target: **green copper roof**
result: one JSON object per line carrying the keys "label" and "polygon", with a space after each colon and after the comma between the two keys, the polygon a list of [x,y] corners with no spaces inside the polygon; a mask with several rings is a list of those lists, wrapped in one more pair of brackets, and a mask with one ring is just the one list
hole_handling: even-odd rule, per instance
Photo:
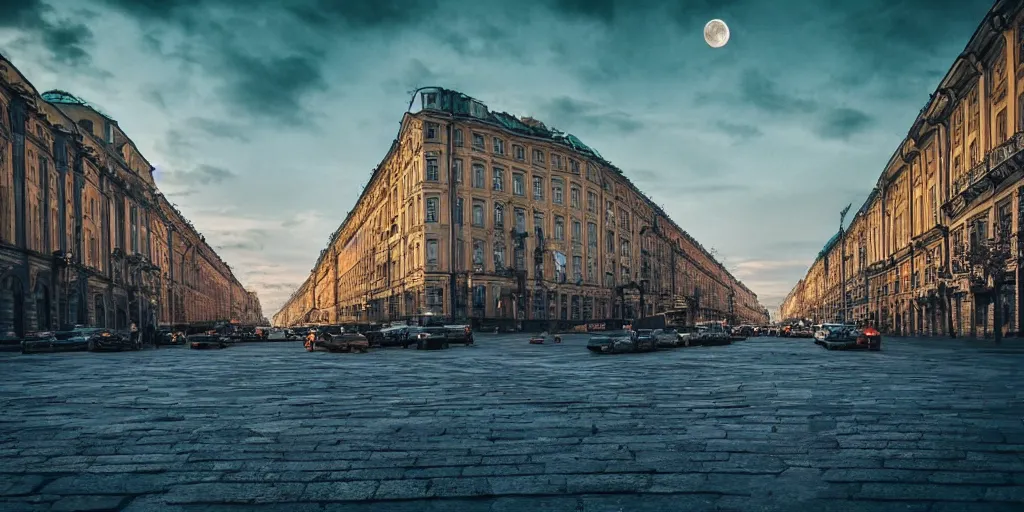
{"label": "green copper roof", "polygon": [[819,259],[827,255],[829,252],[835,245],[838,241],[841,235],[841,232],[838,232],[830,238],[821,251],[818,256]]}
{"label": "green copper roof", "polygon": [[53,104],[61,104],[78,105],[87,107],[106,117],[111,117],[95,106],[90,104],[84,100],[65,91],[56,89],[42,93],[41,96],[44,101]]}
{"label": "green copper roof", "polygon": [[49,103],[72,104],[76,104],[85,106],[89,105],[85,101],[65,91],[59,90],[51,90],[41,94],[42,98]]}

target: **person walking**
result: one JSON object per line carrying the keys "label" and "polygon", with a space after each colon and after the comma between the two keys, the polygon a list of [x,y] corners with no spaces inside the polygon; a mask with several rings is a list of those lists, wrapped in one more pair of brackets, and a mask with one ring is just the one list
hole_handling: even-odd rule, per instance
{"label": "person walking", "polygon": [[136,349],[141,349],[141,344],[140,333],[136,323],[132,321],[130,328],[130,340],[133,342]]}

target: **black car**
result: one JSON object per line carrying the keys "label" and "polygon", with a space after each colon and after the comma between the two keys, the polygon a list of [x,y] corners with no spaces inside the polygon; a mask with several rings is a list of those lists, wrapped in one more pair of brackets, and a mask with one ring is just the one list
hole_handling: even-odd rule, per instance
{"label": "black car", "polygon": [[129,334],[125,333],[121,333],[108,329],[95,329],[87,334],[87,350],[96,352],[107,351],[141,350],[142,346],[140,340],[133,340]]}
{"label": "black car", "polygon": [[587,348],[592,352],[600,354],[607,354],[641,352],[650,352],[656,350],[657,342],[653,335],[653,330],[648,330],[642,335],[635,331],[624,330],[602,332],[593,335],[588,342]]}
{"label": "black car", "polygon": [[386,347],[398,347],[407,348],[416,344],[418,336],[422,331],[422,328],[415,326],[404,326],[400,325],[386,328],[379,331],[373,331],[367,335],[367,339],[371,340],[371,346]]}
{"label": "black car", "polygon": [[53,332],[37,332],[28,334],[22,342],[22,353],[62,352],[79,351],[114,351],[138,349],[137,344],[130,342],[127,337],[122,336],[104,328],[77,327],[73,329]]}
{"label": "black car", "polygon": [[306,344],[307,351],[345,352],[362,353],[367,353],[370,347],[368,340],[362,335],[355,333],[341,333],[334,335],[330,335],[326,338],[313,341]]}
{"label": "black car", "polygon": [[228,347],[229,344],[226,338],[216,334],[196,334],[188,337],[188,341],[190,349],[222,349]]}
{"label": "black car", "polygon": [[467,325],[445,325],[444,327],[447,339],[449,343],[460,343],[468,346],[474,344],[474,340],[471,326]]}
{"label": "black car", "polygon": [[47,352],[52,352],[56,340],[55,333],[50,331],[41,331],[39,332],[29,332],[25,334],[20,344],[22,353],[25,354]]}
{"label": "black car", "polygon": [[169,330],[162,330],[156,333],[155,344],[159,346],[175,346],[184,344],[185,336],[177,332]]}
{"label": "black car", "polygon": [[449,342],[447,334],[447,330],[443,327],[419,327],[410,329],[410,336],[415,332],[416,348],[419,350],[437,350],[449,348]]}

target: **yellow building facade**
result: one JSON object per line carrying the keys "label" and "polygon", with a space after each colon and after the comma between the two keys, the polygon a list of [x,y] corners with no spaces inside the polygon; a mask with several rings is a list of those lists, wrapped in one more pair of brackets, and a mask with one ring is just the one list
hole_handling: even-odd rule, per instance
{"label": "yellow building facade", "polygon": [[494,324],[552,320],[570,322],[636,317],[669,310],[687,309],[693,320],[727,320],[737,323],[766,323],[768,314],[754,295],[620,172],[575,136],[549,129],[537,120],[491,111],[482,103],[452,90],[424,89],[414,98],[415,112],[405,113],[398,136],[353,208],[322,253],[308,278],[274,317],[275,325],[387,321],[427,314]]}
{"label": "yellow building facade", "polygon": [[1013,256],[1006,263],[1009,281],[1000,300],[1005,330],[1018,333],[1023,322],[1019,233],[1024,227],[1024,28],[1021,1],[999,1],[994,5],[925,106],[887,164],[865,203],[855,214],[847,229],[836,235],[819,254],[806,275],[788,295],[781,308],[782,318],[821,321],[849,320],[870,322],[886,332],[914,335],[984,336],[992,331],[995,302],[972,291],[963,257],[972,245],[985,243],[996,235],[1011,239]]}
{"label": "yellow building facade", "polygon": [[114,120],[65,91],[51,91],[40,94],[10,61],[0,57],[0,328],[20,333],[60,328],[76,324],[127,330],[132,322],[140,326],[235,320],[255,324],[263,319],[258,297],[244,288],[204,238],[158,190],[149,163]]}

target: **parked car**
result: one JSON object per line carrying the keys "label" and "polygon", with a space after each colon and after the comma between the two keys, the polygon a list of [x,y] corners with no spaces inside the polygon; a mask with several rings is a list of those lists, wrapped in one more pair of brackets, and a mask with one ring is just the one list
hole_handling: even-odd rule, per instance
{"label": "parked car", "polygon": [[868,350],[877,351],[881,351],[882,338],[880,332],[872,327],[867,327],[864,331],[860,333],[857,340],[857,345],[866,346]]}
{"label": "parked car", "polygon": [[824,324],[817,326],[813,336],[816,344],[820,345],[826,341],[837,342],[842,342],[855,341],[859,333],[852,326],[848,326],[841,324]]}
{"label": "parked car", "polygon": [[373,329],[362,332],[362,334],[368,341],[372,346],[383,346],[385,335],[386,337],[386,331],[391,328],[383,328],[381,329]]}
{"label": "parked car", "polygon": [[347,333],[343,334],[329,335],[329,339],[317,339],[307,343],[306,347],[307,351],[345,352],[362,353],[368,352],[370,346],[368,341],[365,336],[353,333]]}
{"label": "parked car", "polygon": [[732,335],[735,336],[744,338],[756,336],[756,334],[754,326],[748,325],[741,325],[732,328]]}
{"label": "parked car", "polygon": [[655,329],[652,334],[656,341],[657,348],[674,348],[680,345],[679,337],[674,329]]}
{"label": "parked car", "polygon": [[437,350],[449,348],[449,342],[446,327],[420,327],[416,332],[416,348],[419,350]]}
{"label": "parked car", "polygon": [[401,347],[405,348],[415,343],[415,339],[410,339],[410,333],[416,334],[415,327],[400,325],[396,325],[379,330],[366,333],[366,337],[372,346],[387,347]]}
{"label": "parked car", "polygon": [[721,324],[712,323],[709,324],[697,326],[693,332],[689,333],[680,334],[679,338],[683,346],[712,346],[727,345],[731,343],[731,336],[724,328]]}
{"label": "parked car", "polygon": [[872,327],[868,327],[862,332],[858,330],[851,331],[847,330],[844,335],[838,335],[831,337],[826,336],[823,340],[814,342],[828,350],[862,350],[881,351],[881,333]]}
{"label": "parked car", "polygon": [[174,346],[183,345],[185,342],[185,336],[179,332],[168,329],[163,329],[157,332],[155,342],[156,346]]}
{"label": "parked car", "polygon": [[21,341],[21,352],[25,354],[47,352],[52,352],[56,340],[54,332],[48,331],[40,331],[38,332],[30,332],[26,333]]}
{"label": "parked car", "polygon": [[474,344],[474,340],[471,326],[467,325],[444,325],[447,341],[450,343],[460,343],[468,346]]}
{"label": "parked car", "polygon": [[688,347],[692,345],[696,345],[696,340],[700,333],[700,328],[689,326],[680,329],[676,331],[677,342],[677,346],[684,347]]}
{"label": "parked car", "polygon": [[87,349],[92,352],[112,351],[141,350],[142,346],[141,340],[135,339],[128,333],[123,333],[107,329],[95,329],[87,334]]}
{"label": "parked car", "polygon": [[215,334],[195,334],[188,337],[188,341],[190,349],[222,349],[228,347],[230,344],[225,337],[223,337],[214,333]]}
{"label": "parked car", "polygon": [[655,330],[651,329],[639,329],[633,333],[636,340],[637,347],[644,347],[651,346],[657,349],[657,343],[658,341],[655,335]]}
{"label": "parked car", "polygon": [[644,336],[640,336],[637,332],[626,330],[618,330],[616,331],[608,331],[593,335],[588,342],[587,348],[592,352],[604,354],[615,353],[642,352],[652,351],[656,349],[656,340],[648,334]]}

